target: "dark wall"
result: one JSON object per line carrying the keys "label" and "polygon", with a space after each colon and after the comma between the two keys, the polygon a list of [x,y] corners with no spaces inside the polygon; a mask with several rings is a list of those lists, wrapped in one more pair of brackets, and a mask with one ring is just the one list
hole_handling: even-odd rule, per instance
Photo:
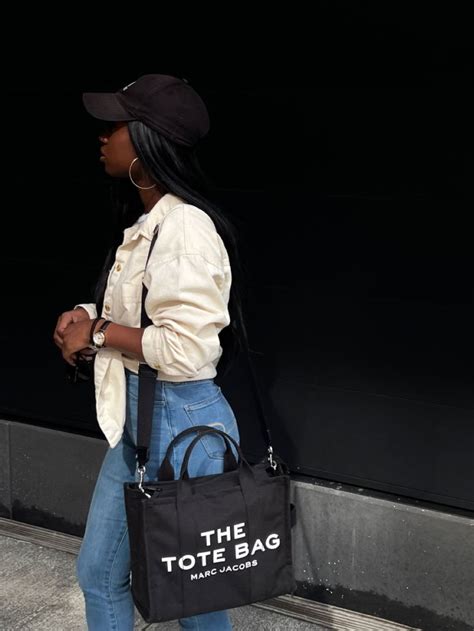
{"label": "dark wall", "polygon": [[[1,90],[7,114],[2,133],[3,149],[8,159],[4,175],[13,190],[13,201],[4,202],[2,260],[4,275],[1,338],[4,355],[0,409],[3,416],[98,436],[91,383],[73,387],[65,381],[63,363],[51,340],[57,314],[88,298],[104,254],[104,240],[111,218],[107,205],[106,182],[98,160],[98,125],[82,111],[82,90],[114,90],[146,72],[168,72],[187,77],[208,101],[213,127],[201,150],[202,163],[215,182],[217,199],[232,213],[241,231],[242,256],[249,275],[247,311],[255,360],[265,393],[278,449],[294,471],[463,508],[474,508],[472,458],[474,443],[472,241],[472,57],[466,17],[453,9],[447,14],[403,12],[399,7],[320,2],[311,21],[290,14],[284,27],[262,29],[246,27],[237,35],[217,28],[202,46],[203,32],[181,34],[187,45],[177,46],[172,37],[134,40],[107,55],[113,32],[83,33],[75,56],[59,35],[64,60],[51,53],[31,55],[11,68]],[[241,420],[243,442],[250,456],[262,453],[244,373],[237,367],[232,378],[222,383]],[[58,72],[59,62],[67,62],[67,72]]]}

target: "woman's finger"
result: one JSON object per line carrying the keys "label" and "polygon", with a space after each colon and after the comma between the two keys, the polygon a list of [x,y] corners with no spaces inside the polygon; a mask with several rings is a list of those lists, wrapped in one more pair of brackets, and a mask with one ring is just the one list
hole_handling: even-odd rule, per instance
{"label": "woman's finger", "polygon": [[63,351],[63,357],[67,363],[71,365],[71,366],[75,366],[77,361],[77,353],[68,354]]}

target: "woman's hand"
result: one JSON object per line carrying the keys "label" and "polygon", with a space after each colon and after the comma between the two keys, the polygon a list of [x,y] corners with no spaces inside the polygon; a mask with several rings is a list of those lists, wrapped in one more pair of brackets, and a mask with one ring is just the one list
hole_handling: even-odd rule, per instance
{"label": "woman's hand", "polygon": [[77,352],[84,350],[85,354],[87,354],[86,350],[89,344],[90,329],[91,325],[91,321],[87,316],[87,320],[83,318],[76,322],[70,322],[67,327],[63,330],[62,337],[62,344],[61,348],[63,357],[66,362],[73,366],[76,364],[77,356]]}
{"label": "woman's hand", "polygon": [[72,323],[76,323],[83,320],[87,320],[90,321],[88,313],[81,306],[79,308],[65,312],[59,316],[56,326],[53,337],[55,343],[62,351],[63,343],[63,337],[65,329]]}

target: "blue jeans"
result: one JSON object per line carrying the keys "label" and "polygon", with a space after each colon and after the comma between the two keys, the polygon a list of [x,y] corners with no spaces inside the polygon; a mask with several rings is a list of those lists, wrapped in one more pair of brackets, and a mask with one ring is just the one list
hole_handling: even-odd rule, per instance
{"label": "blue jeans", "polygon": [[[134,626],[134,606],[130,586],[130,550],[125,508],[123,483],[127,481],[138,481],[136,470],[136,457],[138,376],[126,370],[127,386],[127,413],[123,436],[115,448],[108,448],[97,479],[90,506],[84,536],[77,561],[77,578],[84,595],[88,631],[132,631]],[[155,397],[149,461],[146,466],[145,481],[154,480],[169,443],[181,431],[194,425],[210,425],[229,433],[238,443],[240,439],[235,417],[230,405],[213,378],[183,382],[157,381]],[[223,472],[224,441],[217,435],[203,437],[193,450],[189,464],[189,475],[193,477]],[[181,628],[205,631],[233,629],[227,611],[216,611],[178,620]],[[174,451],[171,461],[178,477],[182,460],[187,446],[196,435],[192,434],[181,441]]]}

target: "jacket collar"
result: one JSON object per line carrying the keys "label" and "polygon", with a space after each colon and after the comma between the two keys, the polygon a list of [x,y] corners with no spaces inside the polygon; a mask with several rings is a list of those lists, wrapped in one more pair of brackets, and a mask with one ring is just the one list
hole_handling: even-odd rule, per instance
{"label": "jacket collar", "polygon": [[137,225],[134,225],[124,230],[124,243],[136,239],[140,236],[142,236],[151,241],[155,227],[162,222],[164,218],[171,210],[184,203],[182,199],[172,194],[167,193],[154,205],[148,213],[144,221]]}

